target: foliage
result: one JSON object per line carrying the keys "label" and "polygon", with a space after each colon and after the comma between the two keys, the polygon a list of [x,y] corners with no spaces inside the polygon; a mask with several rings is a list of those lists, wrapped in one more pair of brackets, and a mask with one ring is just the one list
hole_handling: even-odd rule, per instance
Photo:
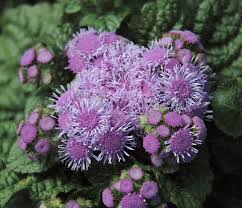
{"label": "foliage", "polygon": [[[30,203],[42,201],[48,208],[65,207],[65,202],[74,197],[85,207],[100,207],[99,200],[93,198],[90,193],[99,193],[110,181],[110,168],[98,169],[98,175],[95,171],[84,174],[72,174],[60,165],[54,166],[56,158],[48,158],[39,163],[30,161],[19,149],[16,142],[16,131],[18,123],[37,105],[42,104],[41,96],[50,96],[51,89],[71,80],[72,75],[63,70],[67,64],[63,52],[67,41],[73,32],[82,27],[91,26],[103,30],[114,31],[140,44],[146,44],[153,39],[161,37],[163,33],[173,29],[188,29],[199,34],[207,50],[209,64],[211,65],[217,74],[215,82],[214,100],[212,105],[216,127],[212,123],[209,129],[208,148],[201,153],[198,159],[189,165],[184,165],[178,173],[163,175],[159,169],[147,169],[148,173],[155,176],[159,181],[164,200],[176,204],[178,208],[200,208],[213,188],[219,194],[212,193],[210,200],[219,201],[219,207],[241,207],[236,204],[242,204],[239,193],[239,185],[233,187],[233,192],[228,194],[231,184],[226,183],[224,188],[219,190],[221,180],[226,179],[226,175],[233,176],[231,182],[236,183],[242,177],[234,173],[241,171],[238,167],[241,147],[241,140],[232,140],[242,136],[242,41],[242,2],[237,0],[232,1],[220,0],[204,0],[200,1],[178,0],[129,1],[125,0],[112,1],[108,0],[101,1],[93,0],[60,0],[55,3],[37,3],[33,5],[18,4],[16,8],[7,8],[2,15],[0,23],[1,30],[0,37],[0,141],[0,207],[10,206],[17,200],[24,190],[31,194]],[[49,88],[37,88],[33,85],[22,86],[19,82],[17,76],[18,65],[21,54],[28,48],[40,44],[45,45],[55,52],[55,64],[50,67],[55,78]],[[230,205],[229,200],[233,193],[236,193]],[[216,177],[219,176],[212,185],[213,173]],[[209,165],[209,160],[215,168],[211,169]],[[7,5],[13,5],[12,1]]]}

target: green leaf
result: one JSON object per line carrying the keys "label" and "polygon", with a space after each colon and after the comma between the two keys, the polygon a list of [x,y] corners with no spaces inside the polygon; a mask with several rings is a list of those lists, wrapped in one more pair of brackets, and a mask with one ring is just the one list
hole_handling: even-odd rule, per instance
{"label": "green leaf", "polygon": [[54,178],[41,180],[37,178],[34,178],[31,187],[30,186],[32,198],[33,198],[36,200],[45,200],[54,199],[60,192],[62,193],[66,193],[72,190],[75,186],[71,184],[66,181],[62,181],[61,178]]}
{"label": "green leaf", "polygon": [[79,1],[77,0],[70,0],[69,2],[65,2],[67,3],[65,9],[65,13],[69,14],[73,14],[79,12],[81,9],[81,5]]}
{"label": "green leaf", "polygon": [[32,161],[28,158],[27,154],[22,152],[19,148],[16,142],[12,147],[10,151],[9,157],[7,159],[7,168],[13,171],[20,173],[39,173],[48,170],[54,164],[56,160],[55,159],[57,158],[43,158],[37,161]]}
{"label": "green leaf", "polygon": [[5,207],[4,205],[6,204],[13,194],[14,194],[20,190],[27,188],[29,186],[30,182],[29,178],[25,178],[23,179],[18,175],[12,171],[8,169],[6,169],[0,172],[0,190],[1,188],[0,197],[0,207]]}
{"label": "green leaf", "polygon": [[121,22],[124,18],[126,15],[121,14],[119,15],[112,13],[108,13],[108,14],[100,16],[98,16],[95,14],[88,14],[83,17],[80,22],[80,26],[89,26],[102,30],[111,31],[115,32],[119,27]]}
{"label": "green leaf", "polygon": [[179,17],[180,13],[180,8],[179,10],[180,5],[180,1],[174,0],[157,0],[155,1],[144,4],[140,12],[140,14],[136,15],[134,15],[128,25],[129,29],[129,33],[133,33],[131,35],[136,42],[143,43],[143,44],[154,39],[158,38],[162,36],[162,33],[169,31],[175,24]]}
{"label": "green leaf", "polygon": [[234,137],[238,137],[242,135],[242,127],[241,129],[242,121],[242,112],[241,107],[242,103],[241,101],[242,97],[242,93],[241,80],[238,79],[233,81],[230,85],[225,85],[227,86],[220,87],[215,91],[214,96],[213,104],[214,110],[214,117],[216,125],[223,131],[228,134],[233,136]]}
{"label": "green leaf", "polygon": [[202,150],[198,157],[192,163],[188,165],[184,165],[179,172],[174,175],[168,176],[170,175],[161,175],[158,179],[160,183],[162,193],[167,201],[169,201],[177,205],[178,208],[201,208],[204,201],[205,201],[206,197],[211,191],[211,186],[213,178],[212,170],[211,172],[208,161],[208,153]]}

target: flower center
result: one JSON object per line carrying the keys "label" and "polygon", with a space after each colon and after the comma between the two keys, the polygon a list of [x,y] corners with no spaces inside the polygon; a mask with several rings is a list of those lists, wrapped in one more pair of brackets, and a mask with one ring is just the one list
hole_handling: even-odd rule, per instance
{"label": "flower center", "polygon": [[115,152],[120,151],[121,147],[122,149],[123,141],[123,136],[121,132],[109,132],[101,137],[100,141],[101,147],[101,149],[107,152]]}
{"label": "flower center", "polygon": [[99,120],[99,115],[96,111],[92,110],[93,111],[84,112],[81,114],[78,120],[79,125],[81,128],[85,128],[89,130],[91,130],[95,128],[98,124]]}
{"label": "flower center", "polygon": [[86,147],[83,143],[76,141],[78,140],[73,139],[69,139],[67,145],[67,150],[69,154],[71,159],[76,160],[85,159],[87,155],[88,151],[87,145]]}
{"label": "flower center", "polygon": [[188,129],[181,129],[173,135],[171,139],[171,150],[176,153],[179,154],[183,154],[192,148],[193,138],[191,134]]}
{"label": "flower center", "polygon": [[180,99],[184,99],[188,97],[191,93],[191,87],[189,83],[185,80],[173,80],[171,84],[171,86],[172,94],[176,97]]}

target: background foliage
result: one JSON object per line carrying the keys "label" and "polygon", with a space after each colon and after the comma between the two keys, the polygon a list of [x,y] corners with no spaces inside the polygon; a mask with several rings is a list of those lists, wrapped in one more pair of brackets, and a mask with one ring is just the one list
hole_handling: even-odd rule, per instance
{"label": "background foliage", "polygon": [[[54,51],[56,55],[55,65],[51,69],[58,79],[54,80],[50,88],[67,83],[72,76],[65,71],[66,61],[63,53],[65,44],[73,32],[77,31],[81,27],[92,26],[101,30],[115,31],[119,34],[130,39],[136,43],[146,45],[153,39],[161,37],[163,33],[173,29],[187,29],[199,34],[206,48],[209,61],[217,75],[212,106],[214,113],[214,122],[208,123],[208,136],[206,146],[193,163],[185,166],[176,174],[162,175],[159,170],[151,170],[161,185],[162,194],[165,200],[174,204],[179,208],[196,208],[203,207],[238,208],[242,207],[242,156],[241,152],[242,144],[242,14],[242,2],[238,0],[133,0],[99,0],[69,0],[47,1],[31,1],[32,6],[28,0],[14,1],[0,1],[1,12],[0,19],[0,141],[0,207],[35,207],[39,201],[45,202],[47,207],[63,207],[69,196],[79,196],[78,201],[85,207],[100,207],[95,194],[108,184],[109,172],[102,167],[102,175],[98,176],[99,182],[95,181],[93,177],[86,177],[92,175],[92,170],[85,174],[72,174],[60,165],[55,166],[54,159],[48,162],[32,163],[18,150],[16,143],[16,130],[18,122],[22,119],[40,96],[48,96],[52,89],[38,88],[33,85],[20,85],[17,75],[19,59],[25,49],[39,43],[46,45]],[[149,166],[144,166],[149,173]]]}

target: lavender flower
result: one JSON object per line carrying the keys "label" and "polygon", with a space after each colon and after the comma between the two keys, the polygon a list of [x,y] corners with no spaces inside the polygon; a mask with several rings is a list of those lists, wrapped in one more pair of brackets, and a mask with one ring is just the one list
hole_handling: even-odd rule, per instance
{"label": "lavender flower", "polygon": [[110,112],[111,108],[104,98],[102,99],[98,97],[90,97],[84,98],[84,97],[75,101],[75,102],[70,110],[71,110],[71,123],[70,132],[72,135],[76,135],[81,137],[81,139],[86,138],[84,142],[86,142],[92,144],[95,142],[97,137],[107,131],[110,126],[110,119],[109,121],[110,116]]}
{"label": "lavender flower", "polygon": [[181,40],[177,39],[176,41],[175,39],[175,46],[177,50],[182,49],[184,45],[184,42]]}
{"label": "lavender flower", "polygon": [[148,181],[144,183],[141,188],[140,192],[143,197],[147,199],[150,199],[154,197],[158,194],[159,191],[157,183],[156,183],[152,181]]}
{"label": "lavender flower", "polygon": [[105,206],[109,208],[111,208],[115,206],[114,199],[112,192],[109,188],[107,188],[103,190],[102,195],[102,201]]}
{"label": "lavender flower", "polygon": [[182,32],[182,35],[186,42],[193,44],[195,44],[199,42],[199,36],[192,32],[187,30],[186,30]]}
{"label": "lavender flower", "polygon": [[192,128],[195,132],[195,136],[197,137],[197,141],[200,141],[198,142],[203,143],[206,137],[206,131],[207,131],[204,121],[200,118],[196,116],[192,118],[193,126]]}
{"label": "lavender flower", "polygon": [[180,156],[183,160],[185,157],[184,155],[186,155],[190,156],[189,152],[191,151],[197,154],[198,150],[192,146],[196,145],[196,141],[194,141],[194,138],[192,132],[187,128],[181,128],[171,136],[170,140],[169,140],[164,143],[168,144],[167,148],[167,152],[172,152],[176,158],[178,163],[179,163],[180,159]]}
{"label": "lavender flower", "polygon": [[43,48],[39,50],[37,55],[37,59],[38,63],[45,64],[49,63],[53,58],[54,57],[52,53],[47,49],[45,48]]}
{"label": "lavender flower", "polygon": [[165,46],[170,46],[172,43],[172,38],[170,37],[164,37],[159,40],[159,45],[164,47]]}
{"label": "lavender flower", "polygon": [[69,69],[75,74],[79,73],[80,72],[86,68],[87,66],[86,60],[81,56],[79,55],[73,55],[73,56],[69,58],[68,63],[69,61]]}
{"label": "lavender flower", "polygon": [[133,167],[129,169],[129,177],[136,181],[139,180],[141,180],[143,176],[143,172],[141,168],[139,167]]}
{"label": "lavender flower", "polygon": [[169,58],[171,59],[167,59],[165,63],[164,69],[169,73],[173,73],[174,69],[175,71],[178,66],[178,68],[181,67],[181,62],[176,58]]}
{"label": "lavender flower", "polygon": [[163,164],[164,163],[163,158],[160,158],[162,157],[158,154],[154,154],[152,155],[151,156],[151,163],[156,167],[161,167]]}
{"label": "lavender flower", "polygon": [[[62,112],[66,110],[72,105],[76,98],[77,98],[78,94],[75,90],[76,89],[70,88],[72,89],[68,88],[67,91],[62,85],[61,87],[62,91],[57,89],[55,94],[54,92],[53,94],[53,98],[50,98],[51,102],[52,100],[53,102],[54,103],[48,106],[53,109],[57,112]],[[65,92],[62,92],[63,91]]]}
{"label": "lavender flower", "polygon": [[75,35],[73,39],[67,44],[67,51],[68,57],[70,57],[75,54],[84,55],[90,55],[99,47],[101,43],[99,37],[97,33],[93,28],[86,30],[80,30],[80,32],[76,34]]}
{"label": "lavender flower", "polygon": [[143,146],[146,152],[151,153],[149,154],[153,154],[155,153],[159,150],[160,146],[159,140],[158,140],[156,136],[152,134],[150,134],[146,135],[143,139]]}
{"label": "lavender flower", "polygon": [[168,50],[164,48],[156,47],[157,48],[153,48],[149,50],[144,54],[144,58],[148,63],[155,64],[159,64],[163,62],[167,57]]}
{"label": "lavender flower", "polygon": [[72,200],[68,202],[66,208],[80,208],[80,206],[78,202],[74,200]]}
{"label": "lavender flower", "polygon": [[112,127],[99,138],[98,143],[96,148],[101,151],[98,157],[98,161],[102,160],[103,158],[104,163],[112,164],[116,162],[125,161],[125,157],[123,156],[129,156],[129,155],[126,150],[134,150],[135,145],[135,141],[133,136],[131,133],[133,129],[133,126],[128,123],[122,126],[118,126]]}
{"label": "lavender flower", "polygon": [[170,130],[167,126],[163,125],[161,125],[156,129],[158,130],[156,130],[161,138],[165,138],[169,136],[170,134]]}
{"label": "lavender flower", "polygon": [[180,116],[182,117],[184,123],[186,126],[190,126],[192,124],[192,120],[188,115],[184,114]]}
{"label": "lavender flower", "polygon": [[51,144],[48,139],[39,139],[34,148],[36,151],[38,153],[42,155],[47,155],[51,150]]}
{"label": "lavender flower", "polygon": [[38,111],[35,111],[31,112],[28,118],[28,123],[33,125],[37,124],[38,121],[40,117],[40,113]]}
{"label": "lavender flower", "polygon": [[26,151],[27,147],[27,142],[26,144],[20,136],[18,139],[18,144],[19,148],[23,151]]}
{"label": "lavender flower", "polygon": [[31,143],[36,139],[37,133],[37,129],[34,125],[28,124],[26,124],[21,128],[20,137],[26,144],[30,144]]}
{"label": "lavender flower", "polygon": [[148,123],[151,125],[156,125],[161,121],[162,117],[162,113],[159,111],[149,111],[147,117]]}
{"label": "lavender flower", "polygon": [[120,182],[120,191],[124,193],[129,193],[133,192],[134,189],[132,180],[128,179],[122,179]]}
{"label": "lavender flower", "polygon": [[176,112],[168,112],[165,116],[165,121],[167,125],[173,127],[173,128],[178,127],[182,127],[184,125],[184,121],[181,116],[181,115]]}
{"label": "lavender flower", "polygon": [[28,79],[31,80],[35,80],[39,74],[39,71],[36,65],[31,65],[33,66],[30,66],[27,70]]}
{"label": "lavender flower", "polygon": [[29,48],[31,49],[26,50],[22,56],[20,61],[20,65],[23,66],[27,66],[29,65],[34,61],[35,57],[35,49],[33,48]]}
{"label": "lavender flower", "polygon": [[58,122],[58,127],[61,132],[60,135],[61,136],[66,133],[67,133],[69,128],[70,128],[71,116],[70,112],[69,111],[65,111],[67,112],[64,112],[60,114],[59,113]]}
{"label": "lavender flower", "polygon": [[68,168],[71,168],[71,170],[77,170],[81,169],[81,171],[86,170],[87,170],[89,166],[91,163],[92,151],[90,148],[78,139],[74,137],[72,138],[66,138],[62,139],[62,144],[61,144],[58,146],[59,150],[59,154],[60,160],[66,164]]}
{"label": "lavender flower", "polygon": [[120,205],[121,208],[147,208],[147,206],[145,202],[145,200],[141,195],[136,193],[132,193],[132,194],[125,195],[121,200]]}
{"label": "lavender flower", "polygon": [[46,117],[42,117],[39,122],[39,127],[44,131],[48,131],[52,130],[55,126],[55,120],[49,116],[44,116]]}
{"label": "lavender flower", "polygon": [[178,52],[178,59],[182,62],[186,61],[184,62],[190,62],[192,58],[192,52],[188,49],[180,49]]}
{"label": "lavender flower", "polygon": [[101,42],[103,42],[105,44],[113,44],[120,40],[121,39],[120,36],[117,35],[113,32],[103,32],[100,36]]}
{"label": "lavender flower", "polygon": [[160,97],[160,102],[168,106],[173,110],[179,112],[185,112],[193,106],[196,105],[203,105],[203,100],[206,98],[207,94],[204,90],[204,86],[206,81],[202,72],[197,70],[193,72],[189,71],[186,64],[178,68],[177,66],[173,71],[174,73],[163,72],[161,75],[161,80]]}

